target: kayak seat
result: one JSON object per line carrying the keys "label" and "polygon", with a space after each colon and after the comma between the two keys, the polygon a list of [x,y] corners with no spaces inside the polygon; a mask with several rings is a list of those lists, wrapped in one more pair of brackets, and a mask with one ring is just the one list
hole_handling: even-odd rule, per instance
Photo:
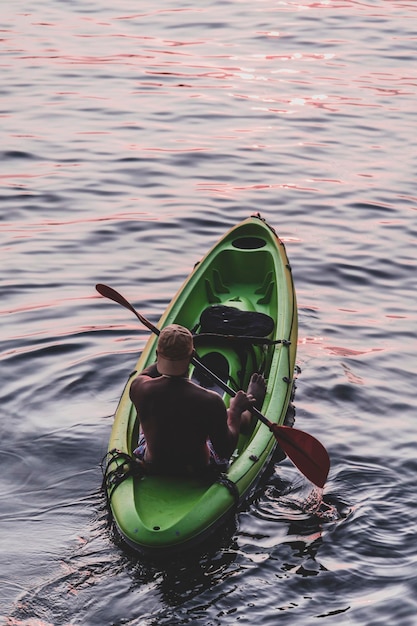
{"label": "kayak seat", "polygon": [[218,305],[213,305],[206,308],[201,314],[198,327],[198,332],[202,334],[209,333],[247,337],[257,337],[261,338],[266,337],[271,334],[274,329],[275,324],[273,318],[266,314],[254,311],[242,311],[232,306]]}
{"label": "kayak seat", "polygon": [[[193,330],[194,343],[196,347],[212,344],[215,337],[217,345],[226,345],[232,347],[240,362],[239,369],[230,373],[227,359],[221,353],[211,352],[205,356],[211,361],[208,366],[225,382],[229,381],[236,390],[246,388],[248,373],[256,371],[261,372],[265,366],[265,354],[261,346],[276,343],[266,337],[273,332],[275,325],[273,318],[266,314],[255,311],[241,310],[233,306],[221,305],[216,304],[208,307],[201,313],[199,322]],[[215,370],[219,367],[219,372]],[[256,350],[255,346],[259,346]]]}

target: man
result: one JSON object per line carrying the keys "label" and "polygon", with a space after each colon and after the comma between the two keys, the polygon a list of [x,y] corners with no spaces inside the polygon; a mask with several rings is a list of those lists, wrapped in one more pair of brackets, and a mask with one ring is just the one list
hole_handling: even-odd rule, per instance
{"label": "man", "polygon": [[198,386],[188,378],[188,372],[194,349],[192,333],[184,327],[172,323],[160,332],[157,347],[157,361],[133,380],[130,389],[130,397],[139,415],[142,433],[135,455],[144,461],[150,471],[172,474],[194,474],[222,461],[226,464],[236,447],[241,426],[249,424],[251,416],[250,407],[263,401],[266,388],[264,377],[258,374],[253,374],[247,393],[239,390],[227,410],[221,397],[216,393]]}

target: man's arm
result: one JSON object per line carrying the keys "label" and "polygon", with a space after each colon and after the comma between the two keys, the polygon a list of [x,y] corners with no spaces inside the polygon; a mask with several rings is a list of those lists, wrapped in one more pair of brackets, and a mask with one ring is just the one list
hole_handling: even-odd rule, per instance
{"label": "man's arm", "polygon": [[213,412],[210,418],[210,439],[217,454],[223,458],[230,458],[237,445],[240,429],[242,412],[251,407],[252,402],[248,398],[246,393],[242,391],[238,391],[235,397],[232,398],[227,412],[222,399],[217,395],[218,400],[215,406],[213,406]]}
{"label": "man's arm", "polygon": [[156,378],[162,376],[157,369],[156,362],[141,371],[138,376],[134,378],[130,386],[129,393],[130,398],[132,402],[136,405],[135,401],[140,393],[140,389],[143,383],[150,378]]}

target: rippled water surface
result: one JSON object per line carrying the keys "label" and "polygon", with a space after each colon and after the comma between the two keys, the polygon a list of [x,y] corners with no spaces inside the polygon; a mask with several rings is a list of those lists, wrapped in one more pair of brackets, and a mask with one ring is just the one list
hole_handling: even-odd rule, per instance
{"label": "rippled water surface", "polygon": [[[156,625],[317,624],[414,626],[417,612],[415,495],[416,457],[416,194],[417,154],[415,146],[417,74],[415,61],[417,5],[411,0],[272,1],[268,0],[154,4],[127,0],[72,2],[5,2],[0,15],[1,382],[0,463],[0,614],[9,625]],[[151,564],[124,553],[112,540],[100,489],[101,467],[118,398],[148,334],[126,310],[96,296],[95,282],[105,282],[122,291],[154,323],[194,265],[228,228],[259,210],[286,243],[298,295],[299,331],[296,426],[317,436],[328,448],[333,463],[322,501],[288,461],[274,467],[253,502],[201,553],[175,563]]]}

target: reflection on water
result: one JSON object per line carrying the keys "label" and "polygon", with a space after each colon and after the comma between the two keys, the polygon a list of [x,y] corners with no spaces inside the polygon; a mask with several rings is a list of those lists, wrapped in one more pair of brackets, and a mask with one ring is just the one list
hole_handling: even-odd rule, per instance
{"label": "reflection on water", "polygon": [[[104,496],[93,496],[89,501],[98,514],[91,522],[87,533],[76,538],[72,550],[63,554],[55,575],[25,594],[17,604],[8,623],[21,624],[27,617],[46,619],[48,624],[67,623],[76,614],[78,622],[100,624],[100,617],[105,610],[107,623],[111,623],[120,610],[119,601],[123,601],[125,615],[131,615],[129,623],[169,623],[164,621],[175,610],[181,615],[204,617],[205,598],[217,587],[224,585],[236,588],[252,569],[256,570],[269,560],[275,560],[283,547],[291,553],[281,562],[280,570],[305,577],[325,569],[316,559],[325,510],[327,523],[336,521],[336,505],[320,502],[318,491],[300,483],[295,490],[275,472],[260,489],[249,508],[223,526],[217,534],[196,550],[168,558],[159,559],[134,554],[122,544],[112,528],[104,503]],[[277,528],[273,536],[268,536],[269,528]],[[314,514],[305,511],[312,506],[314,500]],[[108,601],[107,593],[112,593],[111,606]],[[120,595],[120,587],[130,593]],[[307,500],[303,500],[301,493],[308,494]],[[219,602],[216,594],[212,602]],[[331,520],[327,513],[333,511]]]}

